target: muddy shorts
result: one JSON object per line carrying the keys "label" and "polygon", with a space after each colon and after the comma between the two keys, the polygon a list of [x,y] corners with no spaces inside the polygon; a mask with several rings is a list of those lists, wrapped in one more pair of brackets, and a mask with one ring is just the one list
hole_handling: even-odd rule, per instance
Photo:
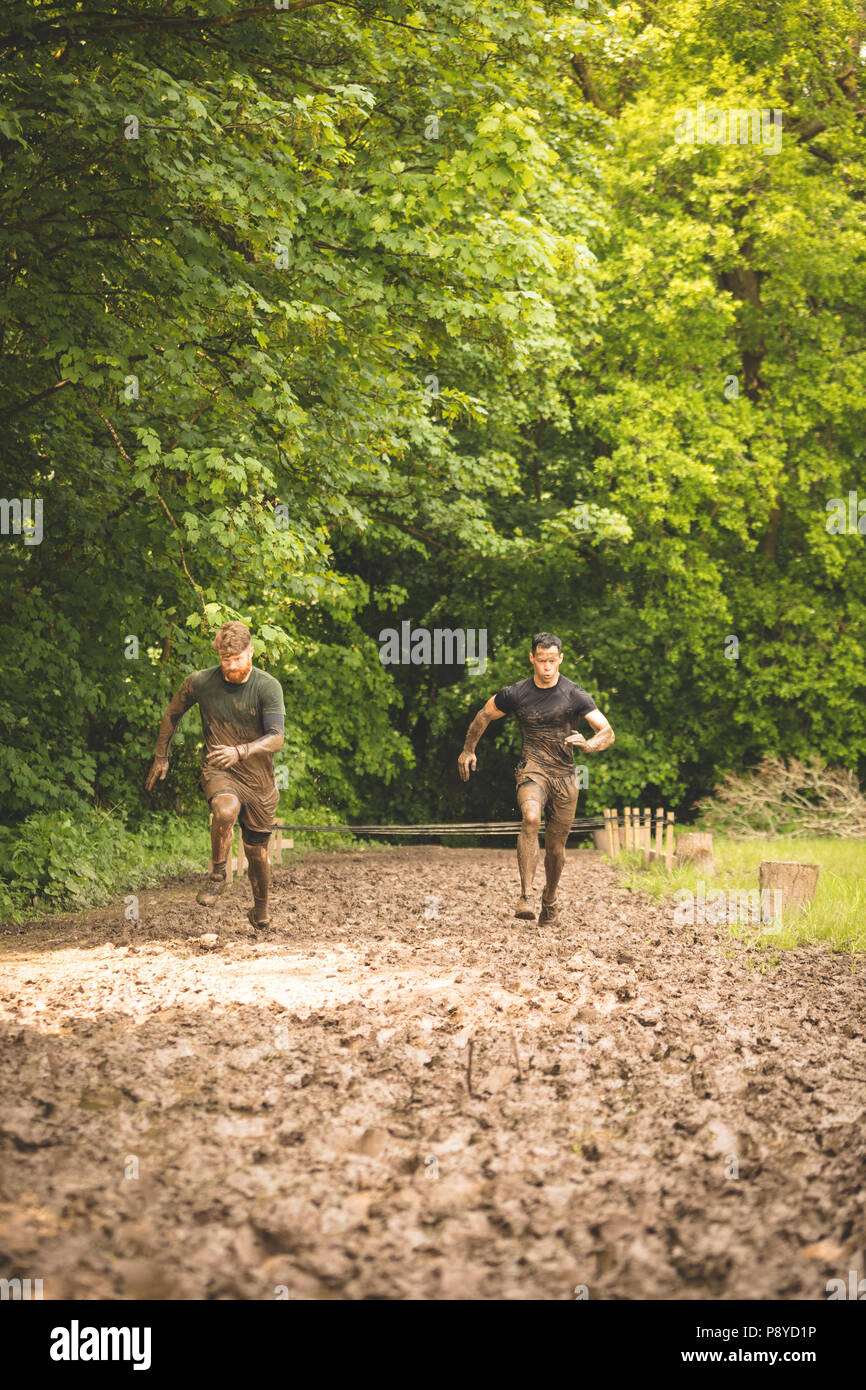
{"label": "muddy shorts", "polygon": [[519,766],[515,775],[518,804],[522,812],[525,801],[536,801],[542,811],[547,808],[545,827],[547,833],[558,838],[567,836],[573,821],[579,794],[579,785],[576,773],[568,773],[551,775],[536,767],[527,768]]}
{"label": "muddy shorts", "polygon": [[[201,772],[200,785],[208,802],[218,793],[227,792],[236,795],[241,804],[238,820],[246,843],[256,843],[259,835],[270,836],[279,799],[279,791],[275,784],[252,789],[233,778],[230,769],[226,770],[207,767]],[[250,838],[246,832],[252,832],[256,839]]]}

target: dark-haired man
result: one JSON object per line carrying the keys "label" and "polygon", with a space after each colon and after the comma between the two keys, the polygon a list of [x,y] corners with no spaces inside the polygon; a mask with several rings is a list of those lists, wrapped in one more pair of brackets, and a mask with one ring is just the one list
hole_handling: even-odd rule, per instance
{"label": "dark-haired man", "polygon": [[283,746],[285,711],[282,689],[277,679],[252,664],[253,648],[249,629],[241,622],[228,622],[218,630],[213,643],[220,665],[195,672],[186,678],[169,703],[159,729],[154,759],[144,787],[148,791],[167,775],[168,749],[182,715],[194,704],[199,704],[205,745],[200,785],[212,809],[212,868],[195,900],[203,906],[213,906],[226,885],[226,861],[231,846],[235,821],[239,819],[254,901],[248,915],[255,929],[270,925],[268,905],[270,873],[268,850],[279,794],[274,777],[273,754]]}
{"label": "dark-haired man", "polygon": [[[570,746],[589,752],[600,751],[614,742],[614,730],[586,691],[559,673],[563,657],[561,640],[554,633],[542,632],[533,637],[529,659],[533,669],[531,677],[499,690],[481,708],[470,725],[457,765],[463,782],[477,766],[475,748],[488,723],[513,713],[518,721],[523,740],[522,755],[516,771],[517,798],[523,820],[517,847],[521,894],[514,916],[527,920],[536,920],[530,898],[539,851],[538,834],[542,811],[547,804],[548,811],[545,826],[545,880],[539,926],[557,921],[559,911],[556,892],[564,864],[565,846],[580,792]],[[572,726],[583,716],[596,732],[589,741]]]}

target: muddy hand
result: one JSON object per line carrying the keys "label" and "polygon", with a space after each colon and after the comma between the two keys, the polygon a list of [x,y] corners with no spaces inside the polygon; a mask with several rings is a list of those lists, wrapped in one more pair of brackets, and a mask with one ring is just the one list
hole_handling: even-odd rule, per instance
{"label": "muddy hand", "polygon": [[232,766],[239,761],[239,753],[236,747],[224,745],[218,745],[211,750],[208,757],[208,761],[218,768],[226,769]]}
{"label": "muddy hand", "polygon": [[145,783],[145,791],[150,793],[156,781],[165,779],[169,764],[168,758],[154,758]]}
{"label": "muddy hand", "polygon": [[583,734],[577,731],[575,731],[564,739],[565,745],[572,745],[583,748],[588,746],[587,741]]}
{"label": "muddy hand", "polygon": [[475,770],[477,766],[477,759],[475,754],[464,751],[459,755],[458,762],[458,769],[461,780],[468,781],[471,771]]}

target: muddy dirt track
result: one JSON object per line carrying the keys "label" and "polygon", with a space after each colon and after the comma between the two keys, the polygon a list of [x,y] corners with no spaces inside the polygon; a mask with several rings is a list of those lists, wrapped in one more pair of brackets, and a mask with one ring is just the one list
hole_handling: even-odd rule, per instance
{"label": "muddy dirt track", "polygon": [[[259,940],[245,921],[249,882],[236,882],[215,910],[194,905],[197,878],[140,895],[140,923],[124,922],[123,904],[0,934],[0,1275],[43,1278],[45,1298],[573,1299],[583,1285],[591,1299],[825,1299],[828,1278],[866,1275],[866,963],[819,947],[786,952],[766,974],[748,964],[761,959],[719,928],[674,926],[673,909],[620,889],[615,872],[590,850],[568,851],[559,925],[543,929],[512,918],[516,870],[514,852],[420,847],[358,854],[312,853],[275,872],[274,926]],[[208,953],[195,938],[218,930],[219,947]]]}

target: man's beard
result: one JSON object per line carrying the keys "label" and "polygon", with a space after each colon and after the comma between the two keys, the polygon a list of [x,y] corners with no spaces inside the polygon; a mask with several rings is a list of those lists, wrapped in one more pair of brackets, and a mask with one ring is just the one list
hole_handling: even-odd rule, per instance
{"label": "man's beard", "polygon": [[252,668],[252,661],[250,660],[246,667],[240,670],[236,670],[229,674],[223,673],[225,679],[230,683],[239,683],[245,680]]}

